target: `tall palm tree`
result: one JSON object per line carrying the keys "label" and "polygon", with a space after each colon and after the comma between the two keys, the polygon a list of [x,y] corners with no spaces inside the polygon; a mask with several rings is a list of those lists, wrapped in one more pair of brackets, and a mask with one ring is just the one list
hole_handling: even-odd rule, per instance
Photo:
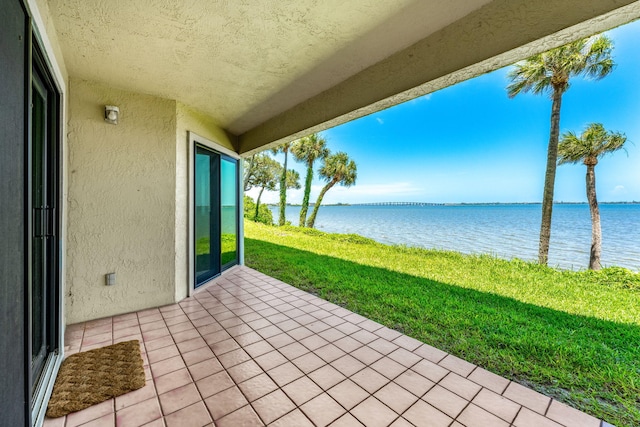
{"label": "tall palm tree", "polygon": [[602,237],[601,233],[600,216],[596,194],[595,169],[599,159],[605,155],[622,149],[626,141],[626,135],[619,133],[607,132],[602,124],[592,123],[578,136],[572,132],[564,133],[558,147],[558,164],[577,163],[581,162],[587,167],[586,178],[586,192],[590,210],[592,226],[592,239],[589,264],[589,269],[598,271],[601,267],[600,259],[601,255],[601,243]]}
{"label": "tall palm tree", "polygon": [[314,206],[312,213],[307,222],[307,226],[313,229],[318,210],[327,191],[337,184],[347,187],[355,184],[357,176],[357,167],[355,162],[349,158],[347,154],[343,152],[338,153],[326,156],[324,159],[323,164],[319,171],[320,175],[327,183],[322,189]]}
{"label": "tall palm tree", "polygon": [[273,155],[281,152],[284,153],[284,159],[282,171],[280,177],[280,186],[279,215],[278,225],[282,226],[286,224],[285,207],[286,209],[286,192],[287,188],[292,188],[287,185],[287,180],[288,170],[287,168],[288,154],[291,148],[293,142],[285,142],[272,149]]}
{"label": "tall palm tree", "polygon": [[540,264],[547,265],[548,258],[557,156],[558,146],[561,104],[563,94],[568,90],[571,77],[581,75],[589,78],[600,79],[609,74],[613,69],[615,64],[611,56],[613,45],[610,39],[604,35],[600,35],[577,41],[541,54],[537,54],[517,64],[508,76],[511,81],[507,88],[509,97],[513,97],[521,93],[531,92],[535,94],[550,93],[552,98],[551,121],[542,206],[542,219],[541,223],[538,260]]}
{"label": "tall palm tree", "polygon": [[304,227],[306,223],[312,181],[313,179],[313,166],[316,160],[323,159],[330,153],[326,146],[327,141],[319,135],[314,133],[295,142],[291,148],[292,153],[297,160],[304,163],[307,167],[305,182],[304,194],[300,214],[299,226]]}

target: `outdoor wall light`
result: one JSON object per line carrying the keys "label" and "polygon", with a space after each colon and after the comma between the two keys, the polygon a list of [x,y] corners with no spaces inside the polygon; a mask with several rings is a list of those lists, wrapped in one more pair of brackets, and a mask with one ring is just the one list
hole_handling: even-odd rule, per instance
{"label": "outdoor wall light", "polygon": [[107,105],[106,107],[105,105],[105,114],[104,118],[107,123],[114,124],[114,125],[118,123],[119,113],[119,108],[116,106],[111,106]]}

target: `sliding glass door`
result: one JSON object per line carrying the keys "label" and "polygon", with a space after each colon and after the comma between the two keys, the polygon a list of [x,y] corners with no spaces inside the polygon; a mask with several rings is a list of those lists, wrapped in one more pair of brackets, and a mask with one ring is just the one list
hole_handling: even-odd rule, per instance
{"label": "sliding glass door", "polygon": [[58,194],[59,190],[57,129],[58,107],[57,96],[38,52],[35,52],[32,75],[30,119],[31,123],[30,152],[31,156],[30,171],[31,238],[30,263],[31,273],[28,290],[30,302],[29,330],[31,337],[31,385],[34,392],[41,381],[48,360],[57,349],[58,327],[58,270],[59,260],[58,247],[59,243],[58,222]]}
{"label": "sliding glass door", "polygon": [[238,179],[237,160],[221,157],[221,183],[220,187],[221,199],[221,264],[223,270],[233,265],[237,264],[238,258]]}
{"label": "sliding glass door", "polygon": [[195,156],[194,187],[194,226],[195,282],[194,287],[198,287],[228,268],[238,263],[238,161],[232,158],[214,151],[204,146],[196,145]]}

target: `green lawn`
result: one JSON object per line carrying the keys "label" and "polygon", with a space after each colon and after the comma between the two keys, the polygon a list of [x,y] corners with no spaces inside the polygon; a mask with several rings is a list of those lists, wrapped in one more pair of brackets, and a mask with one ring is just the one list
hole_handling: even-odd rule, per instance
{"label": "green lawn", "polygon": [[271,227],[245,220],[245,259],[248,266],[291,284],[508,378],[519,382],[618,426],[640,426],[640,275],[614,268],[596,272],[565,272],[517,260],[507,261],[488,256],[471,256],[450,252],[383,245],[356,235],[339,235],[288,227]]}

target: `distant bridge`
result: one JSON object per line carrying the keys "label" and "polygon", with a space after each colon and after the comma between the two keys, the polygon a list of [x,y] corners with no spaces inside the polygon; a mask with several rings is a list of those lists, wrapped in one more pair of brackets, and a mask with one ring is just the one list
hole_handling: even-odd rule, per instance
{"label": "distant bridge", "polygon": [[440,203],[416,202],[372,202],[368,203],[351,204],[351,206],[441,206],[446,204]]}

